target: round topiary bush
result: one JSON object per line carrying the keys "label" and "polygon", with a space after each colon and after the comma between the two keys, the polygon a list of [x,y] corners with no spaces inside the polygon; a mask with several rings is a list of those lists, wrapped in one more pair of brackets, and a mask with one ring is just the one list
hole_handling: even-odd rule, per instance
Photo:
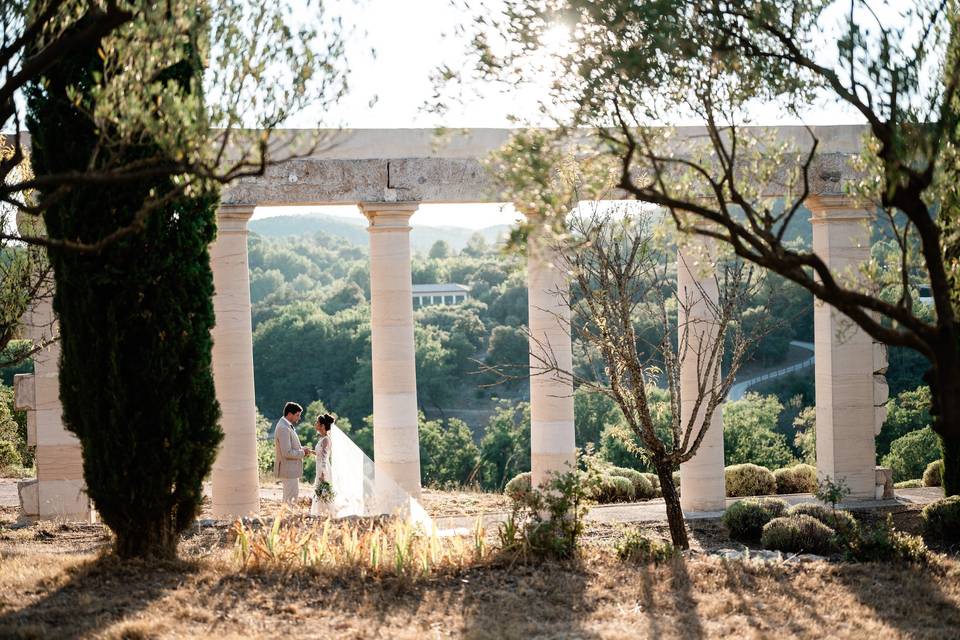
{"label": "round topiary bush", "polygon": [[924,534],[931,540],[946,541],[960,541],[960,495],[954,495],[929,504],[922,510],[922,517]]}
{"label": "round topiary bush", "polygon": [[648,475],[632,469],[620,467],[612,467],[608,475],[627,478],[632,484],[634,488],[634,499],[639,500],[648,500],[656,497],[656,493],[652,485],[646,476]]}
{"label": "round topiary bush", "polygon": [[590,491],[590,497],[601,504],[632,501],[635,496],[635,492],[633,484],[626,478],[619,476],[601,475]]}
{"label": "round topiary bush", "polygon": [[895,483],[895,488],[919,488],[923,486],[922,480],[918,479],[912,479]]}
{"label": "round topiary bush", "polygon": [[731,497],[738,497],[776,494],[777,483],[774,475],[768,468],[747,463],[726,467],[725,472],[726,496]]}
{"label": "round topiary bush", "polygon": [[744,541],[758,540],[761,536],[765,524],[777,517],[782,516],[787,509],[787,504],[784,500],[777,498],[748,498],[734,503],[723,514],[722,521],[728,530],[732,539]]}
{"label": "round topiary bush", "polygon": [[654,493],[653,498],[662,497],[662,492],[659,477],[654,473],[643,473],[642,475],[649,481],[653,489]]}
{"label": "round topiary bush", "polygon": [[506,484],[504,491],[505,494],[512,499],[518,501],[525,499],[529,494],[531,490],[531,472],[524,472],[517,475]]}
{"label": "round topiary bush", "polygon": [[[681,485],[680,472],[675,470],[672,475],[673,482],[675,487],[679,491]],[[662,492],[662,487],[661,490]]]}
{"label": "round topiary bush", "polygon": [[812,493],[816,491],[817,485],[817,472],[816,467],[806,464],[798,464],[791,467],[778,469],[773,472],[776,483],[776,494]]}
{"label": "round topiary bush", "polygon": [[787,512],[787,516],[804,515],[812,517],[834,530],[838,535],[848,538],[856,534],[858,527],[856,519],[849,511],[837,510],[821,504],[811,502],[794,505]]}
{"label": "round topiary bush", "polygon": [[761,538],[761,543],[765,549],[796,553],[803,552],[819,554],[829,554],[835,550],[834,533],[832,529],[815,518],[808,515],[799,514],[797,515],[774,518],[763,527]]}
{"label": "round topiary bush", "polygon": [[931,462],[926,468],[922,478],[924,486],[931,487],[937,487],[942,486],[943,460],[942,459]]}

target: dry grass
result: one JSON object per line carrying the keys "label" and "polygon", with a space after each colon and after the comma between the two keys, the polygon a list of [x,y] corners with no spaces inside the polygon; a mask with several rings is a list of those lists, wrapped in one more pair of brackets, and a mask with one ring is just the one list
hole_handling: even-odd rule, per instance
{"label": "dry grass", "polygon": [[[119,563],[100,554],[110,539],[101,526],[50,523],[12,530],[10,514],[0,512],[0,637],[25,638],[285,637],[496,638],[563,637],[606,638],[899,638],[948,638],[960,627],[960,559],[938,553],[929,567],[821,562],[776,564],[725,562],[699,552],[656,566],[617,561],[612,549],[619,530],[609,525],[591,526],[583,557],[577,562],[511,566],[487,562],[453,568],[411,581],[395,575],[307,569],[240,568],[226,527],[193,532],[181,545],[182,562],[158,564]],[[716,523],[698,523],[691,535],[697,548],[717,547],[722,541]],[[646,528],[662,532],[662,524]]]}
{"label": "dry grass", "polygon": [[511,507],[509,498],[499,493],[495,493],[465,490],[449,491],[442,491],[428,488],[423,490],[419,501],[427,512],[433,517],[462,516],[475,516],[487,513],[508,512]]}

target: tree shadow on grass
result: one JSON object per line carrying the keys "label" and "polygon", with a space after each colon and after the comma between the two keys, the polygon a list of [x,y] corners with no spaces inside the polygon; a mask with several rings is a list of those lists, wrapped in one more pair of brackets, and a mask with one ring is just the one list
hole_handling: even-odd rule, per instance
{"label": "tree shadow on grass", "polygon": [[[369,619],[371,634],[389,637],[398,624],[412,628],[422,624],[417,615],[424,610],[459,612],[463,619],[445,621],[449,624],[440,631],[464,638],[597,637],[582,624],[595,608],[587,597],[587,585],[590,579],[589,569],[576,560],[510,564],[502,563],[472,569],[455,576],[445,576],[406,587],[384,589],[377,605],[375,619]],[[337,608],[342,603],[330,602],[331,607]]]}
{"label": "tree shadow on grass", "polygon": [[[763,609],[763,600],[757,595],[762,592],[758,582],[774,573],[784,571],[782,565],[774,564],[760,564],[752,565],[740,560],[722,562],[721,566],[724,574],[724,584],[732,598],[736,600],[737,612],[743,615],[750,626],[758,631],[767,633],[771,632],[768,620],[771,613]],[[795,617],[790,618],[790,628],[783,631],[800,636],[822,634],[828,628],[828,624],[818,611],[825,607],[822,593],[808,594],[794,587],[787,575],[781,575],[776,580],[775,589],[784,594],[793,604],[794,609],[801,611],[812,618],[812,628],[803,627]]]}
{"label": "tree shadow on grass", "polygon": [[68,569],[66,582],[36,601],[21,608],[0,615],[0,638],[48,637],[68,640],[85,637],[119,623],[126,621],[147,608],[181,583],[185,574],[196,571],[194,563],[180,561],[166,562],[123,562],[111,555],[104,555],[93,560]]}
{"label": "tree shadow on grass", "polygon": [[838,580],[863,604],[873,610],[879,619],[905,636],[916,637],[945,638],[955,634],[960,627],[960,593],[955,592],[952,598],[942,589],[942,585],[955,583],[958,572],[955,559],[949,560],[934,559],[929,566],[900,563],[869,562],[845,565],[838,573]]}

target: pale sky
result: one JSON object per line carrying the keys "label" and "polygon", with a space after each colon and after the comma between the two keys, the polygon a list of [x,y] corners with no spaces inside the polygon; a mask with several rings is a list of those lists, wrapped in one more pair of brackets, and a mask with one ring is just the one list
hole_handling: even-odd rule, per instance
{"label": "pale sky", "polygon": [[[352,128],[510,127],[510,114],[529,119],[535,118],[536,93],[503,95],[496,87],[478,87],[484,97],[455,108],[442,118],[421,109],[434,93],[429,74],[440,64],[455,66],[463,62],[464,41],[451,34],[463,15],[446,0],[331,0],[326,5],[343,16],[345,25],[353,25],[356,30],[348,50],[351,94],[330,112],[323,114],[308,110],[289,121],[290,127],[340,126]],[[495,205],[426,205],[413,217],[413,224],[463,226],[475,228],[512,222],[516,217],[514,212]],[[861,117],[831,102],[811,106],[806,116],[806,124],[849,124],[862,122]],[[258,210],[257,217],[318,211],[336,215],[360,216],[354,207],[308,208],[265,208]],[[772,109],[759,109],[754,117],[755,124],[784,124],[782,116]],[[305,0],[295,0],[303,16],[310,16]],[[823,51],[828,63],[836,51]],[[376,57],[370,55],[370,48],[376,49]]]}

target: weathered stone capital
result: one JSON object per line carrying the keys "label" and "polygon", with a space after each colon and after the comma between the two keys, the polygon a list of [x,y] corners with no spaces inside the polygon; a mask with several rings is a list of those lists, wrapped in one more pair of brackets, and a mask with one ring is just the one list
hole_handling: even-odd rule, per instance
{"label": "weathered stone capital", "polygon": [[864,206],[859,200],[851,196],[843,194],[833,194],[829,195],[815,195],[808,197],[805,203],[812,213],[811,223],[857,220],[866,220],[873,216],[872,211]]}
{"label": "weathered stone capital", "polygon": [[409,222],[411,216],[417,211],[419,203],[414,202],[381,203],[372,202],[368,203],[362,203],[358,205],[362,213],[369,221],[368,232],[408,232],[411,228]]}
{"label": "weathered stone capital", "polygon": [[255,205],[245,204],[243,205],[219,205],[217,212],[217,222],[218,232],[223,233],[242,233],[247,231],[247,223],[254,213]]}

